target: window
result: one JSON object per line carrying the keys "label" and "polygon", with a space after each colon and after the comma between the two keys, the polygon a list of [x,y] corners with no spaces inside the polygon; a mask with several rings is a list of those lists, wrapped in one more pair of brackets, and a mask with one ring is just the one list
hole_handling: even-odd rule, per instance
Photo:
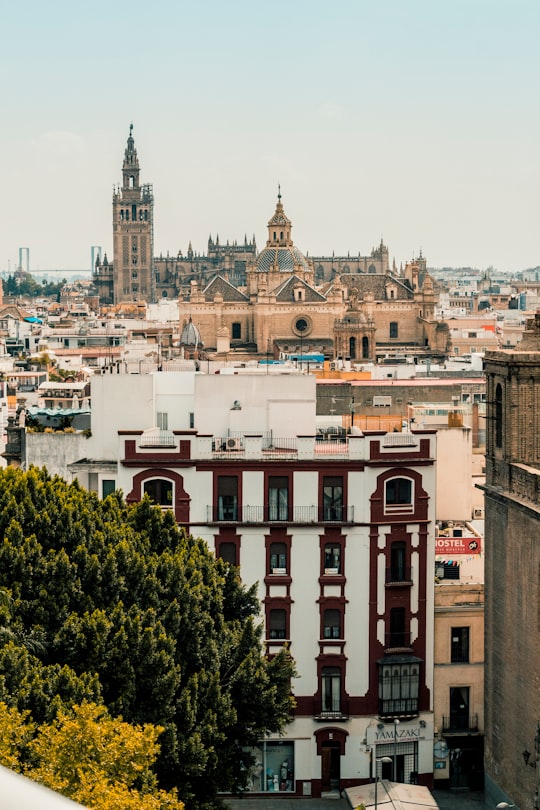
{"label": "window", "polygon": [[288,520],[288,515],[289,495],[288,488],[289,484],[287,476],[269,476],[268,503],[268,519],[271,521],[284,521]]}
{"label": "window", "polygon": [[391,339],[396,338],[398,338],[398,322],[390,322],[389,327],[389,336]]}
{"label": "window", "polygon": [[287,637],[286,632],[286,613],[285,609],[272,609],[269,613],[269,628],[268,637],[271,639],[284,639]]}
{"label": "window", "polygon": [[453,627],[451,630],[451,663],[469,663],[469,627]]}
{"label": "window", "polygon": [[411,657],[408,661],[393,662],[386,659],[379,663],[379,714],[382,716],[413,715],[418,713],[420,661]]}
{"label": "window", "polygon": [[325,476],[323,479],[323,520],[328,521],[341,521],[343,518],[343,478],[340,476]]}
{"label": "window", "polygon": [[470,728],[469,705],[469,687],[450,687],[450,728],[453,730],[467,730]]}
{"label": "window", "polygon": [[327,609],[324,611],[323,622],[324,639],[338,639],[342,637],[341,628],[341,612],[337,609]]}
{"label": "window", "polygon": [[287,547],[285,543],[280,542],[270,543],[270,574],[287,574]]}
{"label": "window", "polygon": [[237,547],[235,543],[227,542],[222,542],[219,547],[219,557],[224,560],[224,561],[236,566],[237,564]]}
{"label": "window", "polygon": [[329,543],[324,545],[324,574],[337,574],[341,573],[341,547],[339,544]]}
{"label": "window", "polygon": [[394,582],[402,582],[409,579],[410,575],[406,567],[406,545],[405,541],[396,541],[391,544],[390,555],[390,564],[389,581]]}
{"label": "window", "polygon": [[340,713],[341,707],[341,670],[336,667],[327,667],[322,669],[321,675],[322,699],[322,713]]}
{"label": "window", "polygon": [[217,488],[218,506],[218,511],[217,520],[234,521],[238,520],[238,478],[235,476],[218,476]]}
{"label": "window", "polygon": [[435,563],[435,575],[438,580],[443,579],[460,580],[460,568],[459,563],[451,561],[441,561]]}
{"label": "window", "polygon": [[157,423],[157,427],[162,430],[168,430],[168,413],[164,412],[158,412],[156,416]]}
{"label": "window", "polygon": [[295,742],[284,742],[282,739],[259,742],[256,746],[245,748],[249,761],[254,764],[249,766],[245,790],[249,792],[264,793],[288,792],[292,793],[296,792],[295,769]]}
{"label": "window", "polygon": [[151,479],[144,482],[144,494],[146,494],[153,500],[155,504],[162,506],[172,506],[173,500],[173,482],[166,479]]}
{"label": "window", "polygon": [[232,339],[235,340],[241,339],[241,323],[237,322],[233,322],[235,323],[232,323]]}
{"label": "window", "polygon": [[390,633],[386,633],[386,648],[400,648],[410,646],[410,633],[407,628],[407,619],[405,607],[396,607],[390,609]]}
{"label": "window", "polygon": [[115,493],[116,487],[115,480],[111,480],[104,479],[102,482],[102,498],[104,498],[111,494]]}
{"label": "window", "polygon": [[406,506],[412,512],[412,480],[404,478],[395,478],[387,480],[385,488],[385,506],[387,510],[403,510]]}
{"label": "window", "polygon": [[497,448],[502,448],[503,423],[503,407],[502,388],[500,384],[496,385],[495,400],[495,444]]}
{"label": "window", "polygon": [[362,338],[362,359],[369,359],[369,339],[365,336],[363,337]]}

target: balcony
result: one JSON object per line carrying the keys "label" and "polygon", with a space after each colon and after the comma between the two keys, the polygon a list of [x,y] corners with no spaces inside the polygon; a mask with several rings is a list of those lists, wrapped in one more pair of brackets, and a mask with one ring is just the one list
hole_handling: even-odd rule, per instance
{"label": "balcony", "polygon": [[479,731],[477,714],[465,715],[457,715],[443,716],[443,726],[442,731],[446,734],[459,734],[478,733]]}
{"label": "balcony", "polygon": [[314,715],[314,720],[326,722],[331,721],[345,721],[349,720],[349,714],[339,709],[335,711],[322,711],[319,713]]}
{"label": "balcony", "polygon": [[386,569],[385,576],[385,585],[388,587],[412,586],[412,571],[410,567],[406,566],[397,566]]}
{"label": "balcony", "polygon": [[379,701],[379,716],[382,719],[387,719],[399,717],[406,718],[417,716],[419,712],[418,703],[418,697],[412,697],[404,698],[398,698]]}
{"label": "balcony", "polygon": [[255,506],[245,505],[240,508],[232,507],[226,509],[207,505],[207,522],[211,524],[216,523],[232,523],[255,524],[259,525],[271,523],[302,524],[351,524],[354,520],[354,506],[344,507],[320,508],[316,506],[296,506],[292,507],[263,505]]}
{"label": "balcony", "polygon": [[398,632],[393,632],[385,634],[385,652],[409,651],[412,649],[411,642],[411,635],[410,631],[402,631]]}

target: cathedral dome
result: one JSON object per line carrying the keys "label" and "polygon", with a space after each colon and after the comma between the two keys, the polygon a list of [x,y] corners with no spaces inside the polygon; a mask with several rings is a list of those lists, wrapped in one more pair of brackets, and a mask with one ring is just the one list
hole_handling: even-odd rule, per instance
{"label": "cathedral dome", "polygon": [[291,275],[297,272],[304,273],[310,269],[308,262],[300,250],[294,246],[291,234],[292,224],[289,218],[285,214],[281,200],[281,194],[279,190],[276,209],[268,224],[268,237],[266,246],[259,254],[256,261],[256,272],[267,273],[273,270]]}
{"label": "cathedral dome", "polygon": [[197,347],[203,345],[200,333],[197,327],[192,321],[190,317],[188,322],[184,325],[180,339],[180,344],[184,346],[192,346]]}
{"label": "cathedral dome", "polygon": [[281,247],[265,247],[257,257],[256,266],[257,271],[266,273],[275,268],[280,272],[292,274],[299,270],[306,271],[310,268],[306,259],[299,249],[293,245]]}

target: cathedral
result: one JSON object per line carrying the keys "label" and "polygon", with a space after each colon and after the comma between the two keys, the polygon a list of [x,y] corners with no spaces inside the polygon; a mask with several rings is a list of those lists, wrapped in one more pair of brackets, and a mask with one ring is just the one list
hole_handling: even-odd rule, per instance
{"label": "cathedral", "polygon": [[190,243],[187,254],[155,258],[153,241],[154,199],[151,184],[141,184],[139,163],[131,126],[122,166],[122,185],[113,191],[113,261],[97,259],[93,279],[101,304],[114,306],[131,303],[153,303],[163,298],[178,299],[180,322],[193,325],[206,352],[240,351],[260,356],[281,352],[310,352],[357,361],[371,361],[409,351],[443,359],[448,352],[449,336],[447,325],[435,320],[436,291],[423,257],[406,265],[402,273],[390,267],[388,249],[383,242],[366,257],[307,257],[293,242],[291,221],[285,212],[280,190],[275,209],[267,224],[267,245],[258,253],[255,238],[231,245],[209,237],[207,255],[195,254]]}

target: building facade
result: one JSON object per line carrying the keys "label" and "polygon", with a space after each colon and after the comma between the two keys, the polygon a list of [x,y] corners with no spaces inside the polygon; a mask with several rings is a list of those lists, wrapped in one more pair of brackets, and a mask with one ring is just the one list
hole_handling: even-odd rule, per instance
{"label": "building facade", "polygon": [[163,373],[152,375],[108,375],[94,378],[92,393],[92,435],[87,441],[84,458],[68,466],[72,476],[102,496],[120,487],[132,503],[147,494],[164,509],[173,509],[177,522],[204,539],[215,553],[237,566],[247,586],[257,581],[266,650],[269,656],[288,644],[299,671],[292,688],[297,702],[294,717],[282,737],[262,740],[254,752],[256,764],[248,783],[253,794],[275,793],[314,796],[370,781],[376,759],[391,757],[380,775],[397,781],[431,785],[433,773],[433,615],[435,436],[433,431],[364,434],[316,439],[315,379],[304,374],[221,374]]}
{"label": "building facade", "polygon": [[502,799],[522,808],[539,806],[540,762],[540,547],[538,540],[540,533],[540,314],[529,320],[522,340],[516,349],[489,352],[485,359],[488,410],[486,450],[485,512],[486,516],[486,642],[485,683],[486,705],[486,789],[489,800],[495,802]]}

